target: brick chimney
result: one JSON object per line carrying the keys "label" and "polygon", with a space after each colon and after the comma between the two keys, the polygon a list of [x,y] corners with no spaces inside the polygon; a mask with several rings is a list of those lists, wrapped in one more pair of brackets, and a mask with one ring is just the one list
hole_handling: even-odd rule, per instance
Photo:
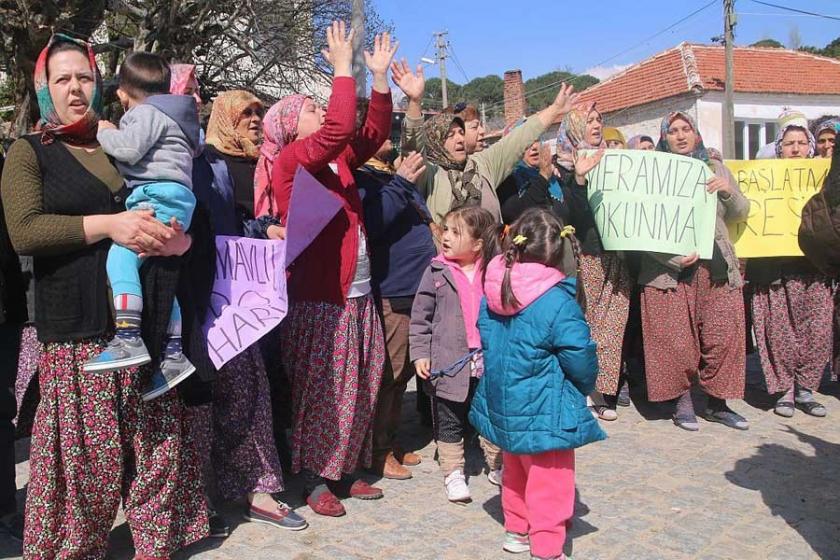
{"label": "brick chimney", "polygon": [[527,107],[526,103],[524,85],[521,70],[505,71],[504,78],[504,113],[506,126],[510,125],[525,116]]}

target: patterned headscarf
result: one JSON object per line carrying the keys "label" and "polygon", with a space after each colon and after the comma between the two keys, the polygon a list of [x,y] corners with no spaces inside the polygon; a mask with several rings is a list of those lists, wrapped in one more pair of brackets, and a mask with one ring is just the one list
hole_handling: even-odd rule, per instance
{"label": "patterned headscarf", "polygon": [[667,136],[670,125],[677,119],[681,119],[686,121],[690,125],[696,136],[696,143],[693,151],[687,156],[703,161],[710,165],[710,158],[707,149],[706,149],[701,135],[693,118],[686,113],[679,111],[669,113],[663,120],[660,129],[661,135],[658,143],[656,147],[657,151],[668,153],[674,153],[669,144]]}
{"label": "patterned headscarf", "polygon": [[299,94],[295,94],[284,97],[267,111],[263,121],[263,142],[259,150],[259,158],[255,174],[255,215],[260,216],[273,213],[272,208],[271,178],[274,160],[283,148],[294,140],[297,135],[299,117],[307,97]]}
{"label": "patterned headscarf", "polygon": [[840,118],[836,117],[832,117],[819,122],[814,125],[812,131],[815,137],[818,138],[820,134],[826,131],[836,132],[836,131],[840,125]]}
{"label": "patterned headscarf", "polygon": [[639,149],[641,142],[645,141],[649,141],[650,143],[655,145],[654,141],[650,136],[644,135],[639,134],[632,137],[627,141],[627,145],[628,149],[634,150]]}
{"label": "patterned headscarf", "polygon": [[[586,126],[590,112],[587,111],[588,107],[581,105],[571,110],[562,120],[557,137],[556,146],[557,163],[566,170],[574,171],[574,154],[575,150],[595,149],[607,146],[603,138],[598,146],[590,145],[586,140]],[[600,113],[593,107],[591,112]]]}
{"label": "patterned headscarf", "polygon": [[463,129],[465,124],[462,118],[445,113],[441,113],[424,122],[426,159],[447,171],[453,196],[453,202],[450,211],[464,206],[481,204],[481,192],[474,163],[467,158],[462,162],[456,162],[450,155],[444,145],[447,136],[452,125],[456,124]]}
{"label": "patterned headscarf", "polygon": [[220,94],[214,101],[207,128],[206,143],[211,145],[222,153],[233,156],[254,159],[259,158],[259,151],[256,145],[248,139],[240,135],[236,130],[236,126],[243,111],[252,104],[258,104],[262,107],[262,103],[255,95],[243,90],[231,90]]}
{"label": "patterned headscarf", "polygon": [[808,149],[807,158],[813,158],[816,152],[816,144],[815,137],[807,127],[804,127],[797,123],[798,124],[788,124],[781,128],[777,134],[775,142],[775,151],[777,159],[782,157],[782,146],[784,135],[791,130],[800,130],[804,132],[808,140],[809,147]]}
{"label": "patterned headscarf", "polygon": [[[61,34],[54,34],[41,52],[36,62],[34,76],[34,84],[41,117],[38,124],[41,131],[41,143],[50,144],[56,139],[72,145],[80,145],[89,144],[95,141],[102,108],[102,79],[95,58],[93,50],[87,42]],[[61,43],[70,43],[81,47],[87,54],[90,67],[94,74],[94,89],[86,113],[78,120],[71,124],[62,123],[57,114],[49,89],[47,71],[47,66],[50,49]]]}
{"label": "patterned headscarf", "polygon": [[185,95],[189,86],[193,86],[194,93],[192,95],[198,106],[202,101],[198,92],[199,86],[196,74],[196,66],[192,64],[175,63],[170,65],[171,78],[170,81],[170,93],[176,95]]}

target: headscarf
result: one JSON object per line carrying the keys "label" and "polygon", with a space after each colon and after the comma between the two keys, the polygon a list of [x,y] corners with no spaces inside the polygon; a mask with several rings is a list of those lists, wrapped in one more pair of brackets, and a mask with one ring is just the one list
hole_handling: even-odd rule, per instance
{"label": "headscarf", "polygon": [[[34,85],[41,117],[38,123],[41,132],[41,142],[46,145],[51,143],[56,139],[72,145],[84,145],[95,141],[102,108],[102,79],[97,65],[92,47],[86,42],[63,34],[54,34],[41,52],[36,62],[34,76]],[[57,114],[49,89],[47,71],[47,66],[50,50],[56,45],[61,43],[69,43],[80,46],[87,54],[90,67],[94,74],[94,89],[86,113],[78,120],[71,124],[65,124],[61,122]]]}
{"label": "headscarf", "polygon": [[785,109],[779,117],[779,129],[775,141],[775,153],[777,158],[782,158],[782,142],[785,134],[791,129],[802,130],[806,135],[809,146],[807,158],[813,158],[816,152],[816,144],[815,137],[808,128],[806,116],[801,112],[789,109]]}
{"label": "headscarf", "polygon": [[649,136],[640,134],[632,137],[627,141],[627,145],[628,149],[634,150],[639,149],[639,145],[644,141],[649,141],[650,143],[655,145],[653,139]]}
{"label": "headscarf", "polygon": [[707,149],[706,149],[701,135],[693,118],[685,112],[676,111],[668,114],[663,120],[660,127],[661,135],[658,143],[656,147],[657,151],[668,153],[674,153],[669,144],[667,137],[668,130],[671,124],[678,118],[686,121],[690,125],[696,136],[696,143],[693,151],[687,156],[703,161],[710,165],[710,158]]}
{"label": "headscarf", "polygon": [[[539,169],[529,165],[522,158],[514,168],[512,175],[516,184],[518,195],[521,197],[524,193],[530,181],[539,175]],[[557,175],[553,173],[548,182],[549,197],[562,203],[563,197],[562,189]],[[525,123],[527,120],[523,117],[508,126],[503,130],[503,136],[507,136],[511,132]]]}
{"label": "headscarf", "polygon": [[816,123],[813,127],[812,131],[815,138],[818,138],[823,132],[828,131],[834,132],[836,134],[837,129],[840,127],[840,117],[831,117]]}
{"label": "headscarf", "polygon": [[307,96],[295,94],[284,97],[276,103],[267,111],[263,120],[263,142],[259,150],[259,158],[255,174],[255,215],[260,216],[272,213],[272,193],[271,180],[274,160],[283,148],[294,140],[297,135],[298,120]]}
{"label": "headscarf", "polygon": [[[589,113],[584,106],[578,106],[565,115],[561,123],[556,141],[557,164],[569,171],[574,171],[574,150],[597,149],[606,146],[603,136],[600,144],[596,146],[586,142],[586,126]],[[600,113],[593,107],[591,112]]]}
{"label": "headscarf", "polygon": [[450,211],[463,206],[480,204],[481,198],[481,191],[477,183],[478,176],[475,170],[475,164],[467,158],[462,162],[456,162],[447,151],[444,144],[452,124],[456,124],[463,129],[465,124],[462,118],[445,113],[439,113],[424,123],[426,156],[427,160],[447,171],[453,196],[453,202]]}
{"label": "headscarf", "polygon": [[620,141],[626,148],[627,143],[623,134],[619,129],[612,127],[605,127],[602,134],[604,142],[613,141]]}
{"label": "headscarf", "polygon": [[248,139],[240,135],[236,130],[236,126],[243,111],[252,104],[258,104],[262,107],[262,103],[255,95],[243,90],[232,90],[221,93],[214,101],[208,124],[206,136],[206,143],[211,145],[219,151],[230,156],[257,159],[259,155],[259,151],[256,145]]}
{"label": "headscarf", "polygon": [[176,95],[186,95],[187,88],[193,84],[195,92],[192,96],[196,99],[197,104],[201,102],[201,98],[198,94],[198,82],[196,74],[196,66],[192,64],[176,63],[169,65],[171,74],[170,85],[170,93]]}

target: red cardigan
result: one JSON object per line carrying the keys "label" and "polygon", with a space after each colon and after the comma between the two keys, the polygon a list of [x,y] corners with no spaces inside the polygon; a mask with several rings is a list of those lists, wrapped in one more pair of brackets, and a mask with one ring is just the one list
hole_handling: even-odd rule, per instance
{"label": "red cardigan", "polygon": [[[295,173],[299,164],[316,177],[323,185],[342,199],[343,207],[312,243],[295,261],[289,270],[288,292],[291,301],[318,301],[343,305],[355,273],[359,240],[358,227],[364,227],[361,201],[352,172],[370,159],[390,135],[392,104],[390,92],[386,94],[372,92],[366,120],[359,132],[355,132],[356,110],[355,79],[347,77],[334,78],[324,124],[320,130],[306,138],[292,142],[281,151],[275,162],[272,177],[273,207],[278,209],[281,220],[286,221]],[[330,163],[336,163],[337,174],[330,167]]]}

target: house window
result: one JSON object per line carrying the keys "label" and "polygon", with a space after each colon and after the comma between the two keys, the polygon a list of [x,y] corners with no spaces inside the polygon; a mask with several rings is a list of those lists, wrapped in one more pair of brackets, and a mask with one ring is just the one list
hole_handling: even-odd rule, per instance
{"label": "house window", "polygon": [[774,121],[742,120],[736,120],[735,125],[735,143],[736,159],[745,160],[755,159],[757,153],[764,145],[773,142],[775,138],[778,124]]}

